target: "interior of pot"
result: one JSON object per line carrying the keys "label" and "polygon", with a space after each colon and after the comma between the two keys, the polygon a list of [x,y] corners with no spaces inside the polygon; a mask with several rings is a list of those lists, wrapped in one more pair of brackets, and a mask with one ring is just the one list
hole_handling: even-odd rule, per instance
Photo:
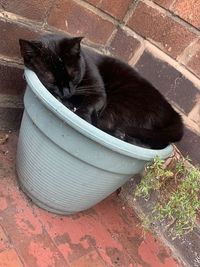
{"label": "interior of pot", "polygon": [[161,158],[166,158],[171,155],[173,149],[172,144],[163,149],[159,150],[150,149],[141,147],[125,142],[106,133],[92,125],[87,122],[81,118],[71,111],[56,99],[44,86],[40,81],[35,73],[29,69],[25,69],[25,77],[29,86],[34,93],[47,108],[62,120],[78,131],[84,135],[106,147],[112,150],[125,155],[139,159],[148,161],[152,160],[155,156],[159,156]]}

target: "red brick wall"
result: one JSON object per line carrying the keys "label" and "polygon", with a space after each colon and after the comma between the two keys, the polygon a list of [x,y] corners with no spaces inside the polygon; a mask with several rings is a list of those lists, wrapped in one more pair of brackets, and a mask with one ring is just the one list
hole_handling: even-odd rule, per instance
{"label": "red brick wall", "polygon": [[[20,0],[0,0],[0,7],[0,122],[1,128],[18,129],[22,110],[22,98],[25,86],[25,82],[23,78],[23,67],[19,52],[18,38],[33,38],[46,32],[63,31],[69,34],[85,36],[85,43],[106,53],[118,56],[131,64],[144,76],[157,86],[160,91],[165,95],[183,116],[187,127],[186,137],[180,146],[184,153],[192,154],[194,148],[200,140],[200,45],[199,35],[200,23],[200,1],[195,0],[86,0]],[[195,152],[194,158],[196,162],[200,161],[200,152]]]}

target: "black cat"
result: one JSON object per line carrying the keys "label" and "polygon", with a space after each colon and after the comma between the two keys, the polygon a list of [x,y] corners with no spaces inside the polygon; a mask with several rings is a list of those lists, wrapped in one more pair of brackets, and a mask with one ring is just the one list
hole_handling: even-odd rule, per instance
{"label": "black cat", "polygon": [[144,79],[131,67],[127,64],[115,58],[99,54],[87,48],[81,47],[80,43],[83,37],[68,38],[62,35],[47,35],[36,41],[19,40],[21,51],[25,66],[34,71],[43,84],[53,95],[61,100],[64,105],[71,109],[76,108],[76,114],[97,127],[110,134],[127,142],[155,149],[161,149],[165,147],[170,143],[180,141],[183,135],[183,124],[180,116],[154,87],[149,82]]}

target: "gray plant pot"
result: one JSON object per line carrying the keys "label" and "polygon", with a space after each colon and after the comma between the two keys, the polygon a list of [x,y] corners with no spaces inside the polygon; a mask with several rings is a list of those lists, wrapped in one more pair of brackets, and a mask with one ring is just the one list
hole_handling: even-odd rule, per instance
{"label": "gray plant pot", "polygon": [[17,155],[17,171],[20,184],[24,192],[39,206],[49,211],[61,214],[69,214],[84,210],[89,208],[102,200],[122,185],[135,174],[142,171],[146,163],[150,161],[157,155],[164,159],[172,153],[172,146],[169,146],[162,150],[156,150],[148,149],[132,145],[122,141],[107,134],[86,122],[69,110],[52,96],[41,83],[33,71],[26,69],[24,74],[28,83],[24,99],[25,109],[23,116],[20,132]]}

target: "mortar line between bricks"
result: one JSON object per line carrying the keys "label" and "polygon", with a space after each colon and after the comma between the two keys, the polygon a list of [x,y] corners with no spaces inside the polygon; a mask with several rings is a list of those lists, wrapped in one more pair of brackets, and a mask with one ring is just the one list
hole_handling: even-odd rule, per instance
{"label": "mortar line between bricks", "polygon": [[107,41],[105,45],[105,47],[110,47],[111,44],[117,33],[119,27],[116,27],[111,34]]}
{"label": "mortar line between bricks", "polygon": [[98,9],[100,8],[95,7],[87,2],[86,2],[82,0],[73,0],[74,2],[91,11],[97,15],[98,15],[105,20],[106,20],[112,23],[116,26],[120,23],[120,21],[108,14],[102,10]]}
{"label": "mortar line between bricks", "polygon": [[[92,244],[91,246],[93,249],[98,255],[101,260],[101,262],[104,264],[100,267],[107,267],[106,263],[100,253],[98,249]],[[73,265],[73,260],[71,265],[70,263],[70,267],[73,267],[72,263]]]}
{"label": "mortar line between bricks", "polygon": [[[6,11],[0,8],[0,19],[4,19],[5,21],[14,22],[14,21],[20,24],[22,24],[26,26],[32,26],[32,27],[37,29],[41,29],[41,25],[42,27],[44,23],[26,18],[14,13]],[[116,19],[102,10],[101,10],[82,0],[73,0],[73,1],[89,10],[98,15],[104,19],[109,21],[115,25],[119,24],[121,22]],[[53,5],[54,7],[57,2],[57,0],[54,4],[53,2]],[[51,8],[53,8],[52,6]]]}
{"label": "mortar line between bricks", "polygon": [[[43,25],[45,27],[41,28],[42,26],[42,24],[40,22],[36,22],[32,20],[27,19],[18,15],[8,12],[3,12],[5,11],[0,10],[0,20],[11,23],[17,24],[35,32],[37,31],[40,33],[63,33],[69,36],[71,35],[65,31],[49,25],[47,24]],[[93,42],[87,39],[87,41],[85,42],[83,40],[83,43],[86,43],[88,46],[92,46],[94,49],[98,49],[102,51],[104,50],[104,45],[100,45]]]}
{"label": "mortar line between bricks", "polygon": [[199,75],[198,77],[196,73],[187,66],[180,62],[180,66],[184,68],[187,72],[197,79],[198,79],[199,83],[198,81],[198,85],[197,83],[194,83],[198,88],[200,91],[200,79]]}
{"label": "mortar line between bricks", "polygon": [[177,14],[174,13],[172,9],[174,6],[174,5],[177,1],[178,0],[174,0],[170,6],[169,8],[169,12],[173,14],[174,14],[174,16],[184,23],[190,26],[191,27],[192,27],[199,32],[200,32],[199,28],[198,28],[195,26],[186,21],[186,20]]}
{"label": "mortar line between bricks", "polygon": [[62,253],[60,251],[57,245],[53,239],[49,234],[45,226],[38,215],[37,215],[35,211],[35,207],[33,205],[32,210],[32,211],[35,216],[35,218],[36,216],[38,220],[41,225],[42,229],[42,231],[46,233],[49,238],[52,242],[52,243],[56,248],[57,250],[64,262],[66,262],[69,267],[70,265],[69,261],[68,263],[67,261],[64,257]]}
{"label": "mortar line between bricks", "polygon": [[[198,76],[188,68],[187,67],[184,63],[174,59],[169,55],[162,50],[161,49],[161,48],[157,46],[158,45],[149,39],[145,39],[133,30],[125,25],[121,24],[119,24],[119,27],[135,38],[138,39],[142,44],[143,42],[146,44],[145,46],[149,44],[151,46],[159,51],[159,53],[163,53],[162,54],[161,60],[163,56],[165,58],[164,61],[165,61],[176,68],[178,68],[179,71],[190,80],[200,89],[200,80]],[[136,60],[135,64],[137,62]],[[197,40],[196,38],[195,41]]]}
{"label": "mortar line between bricks", "polygon": [[198,136],[200,136],[200,127],[183,112],[174,101],[169,99],[166,96],[166,98],[171,104],[176,111],[182,116],[185,126],[189,129],[195,134]]}
{"label": "mortar line between bricks", "polygon": [[0,108],[23,108],[23,94],[15,95],[5,94],[1,94],[0,92]]}
{"label": "mortar line between bricks", "polygon": [[133,14],[140,0],[134,0],[133,2],[128,9],[123,19],[124,24],[125,24],[129,21],[128,20]]}
{"label": "mortar line between bricks", "polygon": [[153,7],[151,8],[155,9],[161,13],[166,15],[173,20],[179,24],[186,28],[191,32],[199,36],[200,36],[200,31],[194,26],[190,24],[184,20],[182,19],[177,15],[167,10],[153,2],[152,2],[149,0],[140,0],[140,1],[148,6]]}
{"label": "mortar line between bricks", "polygon": [[22,265],[22,267],[26,267],[27,266],[24,261],[20,254],[19,252],[18,254],[18,248],[14,246],[13,241],[12,243],[12,238],[4,225],[1,223],[1,226],[8,240],[9,244],[9,246],[4,250],[0,252],[2,252],[7,250],[11,250],[13,249],[16,253],[19,258],[20,261]]}
{"label": "mortar line between bricks", "polygon": [[173,0],[173,1],[169,7],[168,8],[161,5],[162,4],[156,3],[154,4],[157,5],[165,10],[170,12],[172,7],[173,7],[174,3],[178,0]]}
{"label": "mortar line between bricks", "polygon": [[141,44],[135,52],[131,59],[130,58],[129,63],[132,67],[137,64],[137,63],[141,57],[145,49],[145,47],[144,42],[141,42]]}
{"label": "mortar line between bricks", "polygon": [[[106,52],[104,51],[105,49],[105,45],[98,44],[91,41],[85,37],[81,43],[82,43],[87,46],[100,52]],[[59,33],[57,34],[61,33],[66,35],[68,36],[72,36],[69,33],[65,31],[49,25],[47,24],[46,23],[45,28],[46,32],[49,33]]]}
{"label": "mortar line between bricks", "polygon": [[[47,24],[42,25],[41,23],[33,21],[34,20],[29,20],[25,18],[15,14],[8,12],[3,12],[3,14],[0,10],[0,20],[11,23],[16,24],[17,24],[35,32],[44,33],[63,33],[67,35],[67,34],[65,31],[62,30],[54,27]],[[90,45],[95,48],[103,50],[103,46],[97,45],[97,44],[92,42],[89,40],[87,40],[88,45]],[[70,34],[68,34],[69,35],[70,37]],[[42,27],[43,25],[43,29]]]}
{"label": "mortar line between bricks", "polygon": [[120,28],[124,30],[127,34],[137,39],[141,42],[143,42],[145,39],[140,35],[130,28],[125,25],[119,25]]}
{"label": "mortar line between bricks", "polygon": [[[21,256],[21,252],[19,247],[17,245],[17,248],[14,244],[13,247],[15,250],[22,264],[22,267],[28,267],[28,265],[26,263],[25,259],[24,259],[22,254]],[[11,266],[14,267],[16,266]]]}
{"label": "mortar line between bricks", "polygon": [[10,58],[0,54],[0,64],[8,66],[12,66],[10,67],[14,66],[20,69],[24,68],[23,67],[23,63],[22,60],[14,58]]}
{"label": "mortar line between bricks", "polygon": [[[198,43],[199,39],[197,38],[193,40],[183,51],[177,58],[177,62],[178,61],[182,63],[187,66],[188,63],[192,57],[192,56],[196,55],[195,54],[198,50],[199,49],[194,49],[194,46],[197,45],[198,45]],[[191,54],[191,57],[188,55]],[[190,49],[193,48],[192,50]]]}
{"label": "mortar line between bricks", "polygon": [[[138,266],[136,261],[134,257],[134,256],[131,255],[126,248],[122,251],[124,251],[124,256],[126,256],[133,264],[134,262],[134,266]],[[108,267],[108,266],[102,257],[98,249],[92,245],[92,246],[99,256],[104,264],[104,266],[102,267]],[[108,233],[112,236],[111,232],[109,230]],[[100,222],[104,225],[105,228],[107,226],[102,223],[104,222]],[[117,238],[118,242],[120,242],[120,239]]]}
{"label": "mortar line between bricks", "polygon": [[[147,44],[149,44],[156,49],[157,49],[161,52],[159,53],[163,53],[163,57],[167,57],[171,60],[172,60],[174,65],[172,65],[176,67],[174,68],[181,67],[182,67],[190,77],[191,74],[195,79],[195,80],[198,79],[198,82],[194,83],[197,85],[198,89],[200,89],[200,79],[198,75],[188,67],[187,66],[184,62],[181,62],[177,57],[177,60],[172,58],[172,57],[161,49],[157,44],[157,43],[150,39],[144,39],[144,42]],[[185,75],[186,77],[186,74]]]}
{"label": "mortar line between bricks", "polygon": [[52,0],[51,3],[50,7],[46,10],[44,20],[42,27],[43,27],[44,29],[45,25],[49,24],[47,22],[50,14],[52,10],[56,5],[58,1],[59,0]]}
{"label": "mortar line between bricks", "polygon": [[[20,262],[22,265],[22,267],[26,267],[27,266],[26,263],[18,251],[18,250],[14,245],[13,249],[17,252],[16,253],[19,258]],[[14,266],[13,265],[13,267],[14,267]]]}
{"label": "mortar line between bricks", "polygon": [[150,41],[152,40],[146,39],[145,39],[141,36],[128,27],[123,25],[119,25],[119,27],[120,27],[132,36],[137,39],[141,42],[141,44],[142,46],[144,42],[144,47],[156,57],[159,59],[163,60],[174,67],[179,71],[187,78],[196,85],[196,86],[200,91],[200,80],[198,76],[189,69],[187,68],[188,67],[181,62],[180,62],[174,59],[169,55],[167,54],[159,47],[153,42]]}
{"label": "mortar line between bricks", "polygon": [[25,28],[29,29],[35,32],[37,31],[39,32],[43,32],[44,30],[42,28],[42,24],[43,23],[28,19],[25,18],[10,12],[3,11],[3,13],[0,9],[0,20],[5,22],[17,24],[24,27]]}
{"label": "mortar line between bricks", "polygon": [[177,0],[173,0],[173,1],[170,6],[169,8],[171,9]]}
{"label": "mortar line between bricks", "polygon": [[[98,4],[97,5],[98,9],[100,7],[103,1],[104,0],[100,0]],[[88,0],[85,1],[89,3]]]}
{"label": "mortar line between bricks", "polygon": [[144,40],[145,47],[154,57],[166,62],[170,65],[174,67],[176,69],[184,76],[188,79],[200,90],[200,81],[199,77],[198,77],[189,70],[186,67],[186,66],[172,58],[167,54],[160,49],[160,48],[156,46],[148,40]]}

